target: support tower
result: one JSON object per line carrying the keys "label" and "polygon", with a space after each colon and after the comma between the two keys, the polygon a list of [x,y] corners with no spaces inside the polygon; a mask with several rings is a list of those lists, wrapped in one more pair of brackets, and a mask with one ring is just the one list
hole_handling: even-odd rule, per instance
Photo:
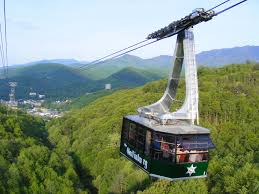
{"label": "support tower", "polygon": [[[195,57],[194,38],[193,34],[192,29],[188,29],[178,34],[177,39],[173,61],[173,66],[169,75],[168,84],[163,96],[160,100],[155,103],[148,106],[142,107],[138,109],[140,116],[156,120],[161,124],[173,124],[175,120],[184,120],[189,123],[194,124],[195,120],[199,123],[198,109],[198,88],[197,69]],[[184,103],[180,109],[174,112],[170,112],[170,108],[175,99],[177,91],[179,80],[181,75],[182,67],[185,72],[186,94]]]}
{"label": "support tower", "polygon": [[17,86],[17,82],[9,82],[9,85],[11,89],[9,96],[10,97],[9,102],[12,106],[17,106],[17,102],[15,100],[15,87]]}

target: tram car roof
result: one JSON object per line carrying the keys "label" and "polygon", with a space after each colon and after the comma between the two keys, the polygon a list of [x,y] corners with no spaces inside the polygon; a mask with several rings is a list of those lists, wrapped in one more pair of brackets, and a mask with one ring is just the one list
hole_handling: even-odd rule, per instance
{"label": "tram car roof", "polygon": [[191,134],[193,135],[198,134],[210,134],[210,130],[206,128],[200,126],[189,124],[188,122],[180,120],[175,120],[177,121],[173,124],[169,125],[162,125],[149,118],[141,117],[138,115],[130,115],[123,117],[134,122],[142,125],[154,131],[159,132],[172,134],[176,135]]}

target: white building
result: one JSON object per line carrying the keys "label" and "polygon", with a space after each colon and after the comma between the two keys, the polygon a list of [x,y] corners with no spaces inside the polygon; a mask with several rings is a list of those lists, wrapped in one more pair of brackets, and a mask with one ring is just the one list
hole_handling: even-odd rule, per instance
{"label": "white building", "polygon": [[111,84],[105,84],[105,90],[111,90],[112,87]]}
{"label": "white building", "polygon": [[37,95],[36,92],[31,92],[30,91],[29,96],[34,97],[38,96]]}
{"label": "white building", "polygon": [[43,95],[39,94],[38,96],[40,99],[45,98],[45,95]]}

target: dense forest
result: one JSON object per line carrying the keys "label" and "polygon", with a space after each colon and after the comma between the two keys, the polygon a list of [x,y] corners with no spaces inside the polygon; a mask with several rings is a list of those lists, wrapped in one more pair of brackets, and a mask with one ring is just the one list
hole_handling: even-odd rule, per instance
{"label": "dense forest", "polygon": [[58,104],[52,101],[45,101],[43,106],[51,109],[55,109],[61,111],[67,111],[75,109],[79,109],[89,104],[99,98],[105,96],[109,95],[116,91],[117,90],[111,89],[113,90],[104,90],[92,93],[87,93],[83,95],[73,99],[69,102],[64,104]]}
{"label": "dense forest", "polygon": [[[241,65],[231,65],[219,68],[209,68],[201,67],[198,72],[199,82],[199,95],[200,101],[199,105],[201,125],[211,129],[212,139],[216,147],[210,154],[210,160],[207,179],[186,180],[169,182],[169,181],[151,179],[146,174],[131,163],[119,155],[119,146],[122,116],[130,114],[136,114],[137,107],[149,104],[159,99],[162,95],[166,84],[166,80],[151,82],[142,87],[117,91],[107,96],[101,97],[80,109],[71,111],[62,118],[53,120],[45,124],[40,119],[31,117],[20,112],[16,112],[1,108],[0,113],[1,122],[0,131],[1,136],[0,169],[0,193],[93,193],[136,193],[140,194],[161,193],[211,193],[215,194],[222,193],[259,193],[259,76],[259,64],[243,64]],[[177,98],[180,100],[184,95],[184,83],[182,80]],[[180,106],[180,103],[173,107]]]}
{"label": "dense forest", "polygon": [[0,193],[79,193],[88,193],[87,184],[82,182],[78,174],[79,169],[71,152],[68,151],[68,139],[64,138],[61,141],[63,142],[61,147],[51,144],[48,138],[48,132],[45,127],[45,123],[41,119],[30,116],[22,112],[8,109],[6,107],[0,106],[0,146]]}
{"label": "dense forest", "polygon": [[35,92],[38,94],[44,94],[46,100],[54,101],[55,100],[62,100],[66,99],[75,98],[82,95],[86,93],[93,93],[99,91],[104,90],[105,84],[110,83],[113,89],[132,88],[138,86],[143,85],[148,82],[156,80],[161,79],[161,75],[154,73],[150,71],[137,68],[130,67],[126,67],[103,79],[95,80],[84,75],[84,70],[79,71],[78,69],[59,64],[53,64],[37,64],[25,67],[11,68],[9,77],[5,79],[0,79],[0,98],[5,100],[9,99],[10,87],[8,82],[17,82],[18,84],[16,88],[16,99],[28,99],[33,98],[28,94],[31,92]]}

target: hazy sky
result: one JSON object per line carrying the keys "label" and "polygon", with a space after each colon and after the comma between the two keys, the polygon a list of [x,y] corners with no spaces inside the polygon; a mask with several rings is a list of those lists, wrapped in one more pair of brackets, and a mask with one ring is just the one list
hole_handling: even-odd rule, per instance
{"label": "hazy sky", "polygon": [[[42,59],[65,58],[71,58],[90,61],[139,41],[145,39],[148,34],[188,14],[195,8],[199,7],[210,8],[224,0],[116,0],[51,0],[6,0],[7,14],[7,21],[9,60],[10,64],[18,64]],[[206,23],[202,23],[194,28],[197,52],[219,48],[224,48],[248,45],[259,45],[259,0],[248,0],[247,2],[221,15]],[[172,55],[174,47],[175,38],[170,38],[144,48],[131,54],[146,58],[165,54]],[[2,15],[3,0],[1,0],[0,10]],[[232,4],[239,0],[232,0]],[[3,25],[3,17],[1,16],[1,22]]]}

